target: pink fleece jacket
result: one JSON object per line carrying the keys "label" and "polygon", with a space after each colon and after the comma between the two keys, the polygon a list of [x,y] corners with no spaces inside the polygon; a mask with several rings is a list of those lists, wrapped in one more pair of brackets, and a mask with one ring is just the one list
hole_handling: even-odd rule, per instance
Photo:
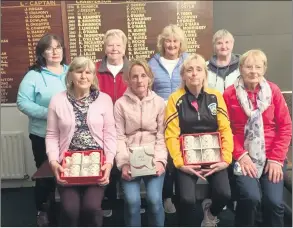
{"label": "pink fleece jacket", "polygon": [[164,117],[165,105],[164,100],[153,91],[149,91],[147,96],[141,100],[137,96],[133,94],[129,88],[128,88],[122,97],[115,102],[114,113],[116,123],[117,141],[117,150],[116,161],[118,169],[121,169],[124,164],[129,164],[129,153],[127,148],[130,146],[139,146],[145,144],[154,144],[155,152],[155,160],[162,162],[165,166],[167,162],[167,150],[164,139]]}
{"label": "pink fleece jacket", "polygon": [[[46,151],[48,156],[49,162],[53,160],[62,161],[64,152],[68,150],[71,141],[75,130],[75,116],[72,105],[67,98],[66,91],[54,95],[51,100],[48,111],[46,142]],[[111,98],[106,94],[101,91],[98,97],[89,107],[87,115],[87,123],[92,136],[96,141],[104,150],[106,161],[104,162],[113,164],[113,161],[116,154],[116,135],[115,122],[113,114],[113,104]]]}

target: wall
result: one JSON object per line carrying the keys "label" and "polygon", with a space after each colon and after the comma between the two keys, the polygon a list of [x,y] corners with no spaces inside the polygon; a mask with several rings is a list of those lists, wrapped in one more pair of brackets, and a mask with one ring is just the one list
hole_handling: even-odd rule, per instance
{"label": "wall", "polygon": [[[28,120],[27,116],[21,113],[16,107],[17,106],[11,107],[2,106],[1,109],[1,131],[23,131],[25,135],[24,144],[24,149],[23,151],[25,155],[25,159],[26,171],[30,178],[31,178],[33,174],[36,170],[32,152],[30,140],[28,136]],[[2,181],[2,188],[11,187],[28,187],[33,185],[35,183],[30,180],[32,179],[27,179],[29,180],[16,180]],[[4,162],[6,161],[1,161]]]}
{"label": "wall", "polygon": [[292,90],[292,1],[214,1],[214,31],[224,28],[231,32],[235,38],[234,53],[242,54],[249,49],[258,48],[262,49],[266,54],[268,58],[268,67],[267,78],[280,86],[281,90]]}
{"label": "wall", "polygon": [[[268,69],[267,78],[275,82],[280,86],[282,90],[292,90],[292,1],[287,1],[214,1],[214,31],[224,28],[230,31],[235,37],[235,43],[234,52],[240,54],[251,48],[260,48],[268,55]],[[7,131],[20,130],[25,132],[25,146],[24,150],[26,163],[27,174],[31,177],[35,170],[35,165],[33,159],[30,141],[28,137],[27,130],[28,121],[26,116],[20,113],[16,107],[1,107],[1,130]],[[1,187],[12,187],[29,186],[34,183],[30,180],[24,181],[4,181]]]}

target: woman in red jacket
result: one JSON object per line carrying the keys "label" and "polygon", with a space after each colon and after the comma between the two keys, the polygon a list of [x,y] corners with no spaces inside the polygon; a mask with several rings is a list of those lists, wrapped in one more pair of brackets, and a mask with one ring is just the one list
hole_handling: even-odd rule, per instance
{"label": "woman in red jacket", "polygon": [[[104,36],[104,45],[105,55],[102,60],[96,63],[97,75],[100,91],[105,93],[109,95],[112,99],[113,103],[123,95],[127,88],[126,84],[123,80],[123,74],[128,68],[129,62],[125,55],[125,52],[127,44],[127,38],[123,31],[118,29],[111,29],[106,32]],[[119,172],[115,164],[114,165],[110,177],[110,183],[106,190],[105,195],[108,199],[109,205],[114,205],[116,200],[117,192],[116,186],[120,176]],[[112,214],[112,210],[104,210],[104,216],[109,218]]]}
{"label": "woman in red jacket", "polygon": [[265,54],[259,50],[251,50],[243,54],[240,60],[240,75],[232,86],[231,86],[224,92],[224,96],[227,106],[234,138],[234,146],[233,157],[235,161],[234,168],[234,173],[236,176],[237,198],[237,204],[235,222],[237,226],[254,226],[256,211],[258,205],[262,199],[265,226],[283,226],[284,207],[282,203],[283,199],[283,180],[284,164],[291,138],[292,132],[291,120],[288,108],[281,92],[278,86],[264,78],[267,67],[267,59]]}

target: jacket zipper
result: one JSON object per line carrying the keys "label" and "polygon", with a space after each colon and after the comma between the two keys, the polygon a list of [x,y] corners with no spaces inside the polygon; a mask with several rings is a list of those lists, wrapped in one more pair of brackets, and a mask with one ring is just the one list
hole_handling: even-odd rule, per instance
{"label": "jacket zipper", "polygon": [[198,110],[198,119],[200,122],[201,117],[200,119],[200,112]]}
{"label": "jacket zipper", "polygon": [[141,125],[140,130],[141,135],[140,140],[140,144],[138,145],[141,145],[142,137],[142,114],[143,110],[142,105],[141,103],[141,113],[140,118],[141,116],[140,121],[140,127]]}
{"label": "jacket zipper", "polygon": [[117,96],[116,91],[116,77],[114,77],[114,103],[116,100],[116,94]]}

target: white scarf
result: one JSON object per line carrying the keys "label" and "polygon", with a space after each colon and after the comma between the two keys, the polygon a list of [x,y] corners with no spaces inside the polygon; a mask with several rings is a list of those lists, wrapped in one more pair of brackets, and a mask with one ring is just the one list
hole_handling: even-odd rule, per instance
{"label": "white scarf", "polygon": [[248,118],[247,122],[244,129],[244,138],[245,136],[244,145],[244,149],[248,151],[249,155],[253,162],[256,166],[257,170],[257,175],[258,179],[262,175],[266,160],[264,129],[262,115],[263,112],[268,108],[271,103],[272,96],[272,92],[270,86],[267,81],[263,78],[261,82],[259,83],[260,89],[257,95],[257,109],[253,110],[253,106],[251,102],[245,89],[243,80],[241,75],[234,81],[234,86],[236,90],[236,95],[239,102],[244,111]]}

